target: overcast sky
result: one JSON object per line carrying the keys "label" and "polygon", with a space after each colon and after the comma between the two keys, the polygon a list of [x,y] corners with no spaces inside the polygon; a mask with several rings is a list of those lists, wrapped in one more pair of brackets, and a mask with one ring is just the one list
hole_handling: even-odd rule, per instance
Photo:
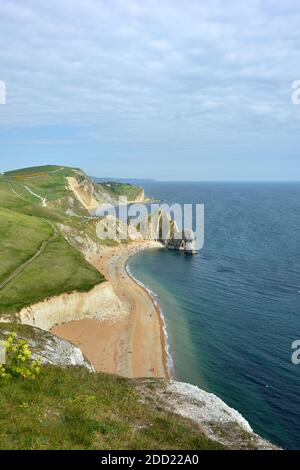
{"label": "overcast sky", "polygon": [[291,83],[300,78],[300,0],[205,0],[53,0],[49,3],[38,0],[0,0],[0,79],[5,81],[7,89],[7,104],[0,106],[0,171],[24,166],[53,163],[82,167],[87,173],[99,176],[130,177],[146,177],[167,180],[300,180],[300,106],[293,105],[291,99]]}

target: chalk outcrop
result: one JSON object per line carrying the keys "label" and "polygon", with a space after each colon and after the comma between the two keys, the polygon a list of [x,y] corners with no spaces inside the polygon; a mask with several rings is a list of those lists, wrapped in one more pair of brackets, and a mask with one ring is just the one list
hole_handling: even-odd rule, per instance
{"label": "chalk outcrop", "polygon": [[99,204],[104,201],[111,203],[111,201],[108,195],[100,195],[96,190],[90,179],[83,174],[78,173],[77,177],[67,177],[69,188],[73,193],[74,195],[86,210],[90,211],[98,207]]}
{"label": "chalk outcrop", "polygon": [[68,243],[72,245],[80,251],[89,263],[94,256],[99,256],[101,252],[101,247],[84,232],[64,224],[59,224],[58,226]]}
{"label": "chalk outcrop", "polygon": [[144,218],[140,224],[140,231],[144,239],[159,241],[168,248],[185,252],[185,253],[194,254],[197,252],[196,247],[196,237],[194,232],[190,229],[179,230],[175,220],[172,219],[169,213],[164,209],[159,209],[146,218]]}
{"label": "chalk outcrop", "polygon": [[143,202],[147,201],[147,199],[145,195],[145,192],[143,188],[142,187],[139,193],[136,197],[134,201],[130,201],[130,202],[134,202],[138,203],[139,202],[143,203]]}
{"label": "chalk outcrop", "polygon": [[278,448],[254,433],[248,421],[237,411],[229,406],[216,396],[190,384],[172,380],[165,382],[145,379],[136,385],[145,402],[155,403],[157,407],[163,409],[191,420],[197,423],[201,429],[208,437],[229,447],[241,449],[274,450]]}
{"label": "chalk outcrop", "polygon": [[[38,327],[44,330],[49,330],[56,325],[85,318],[93,318],[99,320],[108,320],[116,321],[128,314],[126,307],[121,302],[114,292],[110,282],[105,282],[97,285],[89,292],[78,292],[68,293],[46,299],[41,302],[28,307],[23,308],[19,313],[15,314],[15,318],[18,318],[20,323]],[[6,321],[4,316],[0,321]]]}
{"label": "chalk outcrop", "polygon": [[61,367],[74,366],[82,366],[91,371],[94,371],[93,367],[90,363],[84,356],[79,348],[75,346],[70,342],[57,337],[49,332],[34,327],[12,323],[0,323],[0,341],[4,341],[13,332],[17,332],[17,339],[22,339],[28,341],[32,356],[33,359],[41,358],[43,364],[56,365]]}
{"label": "chalk outcrop", "polygon": [[168,240],[165,241],[166,247],[172,249],[183,251],[186,253],[191,254],[195,254],[197,253],[196,246],[196,238],[195,233],[192,231],[194,230],[186,229],[182,231],[177,231],[175,232],[173,237]]}
{"label": "chalk outcrop", "polygon": [[[74,176],[70,176],[66,178],[68,188],[83,207],[91,213],[95,212],[99,205],[107,204],[114,205],[119,203],[119,198],[122,198],[121,193],[118,197],[118,193],[109,192],[110,184],[97,184],[83,172],[80,170],[74,170]],[[136,193],[132,196],[129,194],[127,198],[127,202],[145,202],[145,193],[143,188],[134,187]]]}

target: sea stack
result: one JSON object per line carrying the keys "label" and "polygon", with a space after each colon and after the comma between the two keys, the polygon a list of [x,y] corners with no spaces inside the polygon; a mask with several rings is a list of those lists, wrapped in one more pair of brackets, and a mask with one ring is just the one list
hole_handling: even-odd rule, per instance
{"label": "sea stack", "polygon": [[196,246],[196,236],[193,230],[189,229],[184,229],[183,231],[179,231],[174,233],[174,237],[167,242],[166,246],[171,249],[180,250],[178,251],[183,251],[188,254],[195,254],[197,253]]}

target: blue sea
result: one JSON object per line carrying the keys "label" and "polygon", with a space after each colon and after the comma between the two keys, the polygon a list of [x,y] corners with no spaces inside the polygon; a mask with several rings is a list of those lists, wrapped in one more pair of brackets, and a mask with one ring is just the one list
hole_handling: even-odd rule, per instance
{"label": "blue sea", "polygon": [[180,183],[150,182],[143,184],[147,194],[171,203],[201,203],[205,205],[205,246],[195,257],[168,250],[145,251],[132,258],[129,265],[131,272],[157,295],[165,317],[176,377],[180,380],[190,382],[218,395],[229,405],[235,408],[247,419],[254,430],[262,436],[285,448],[300,449],[300,367],[291,363],[291,343],[300,336],[300,183]]}

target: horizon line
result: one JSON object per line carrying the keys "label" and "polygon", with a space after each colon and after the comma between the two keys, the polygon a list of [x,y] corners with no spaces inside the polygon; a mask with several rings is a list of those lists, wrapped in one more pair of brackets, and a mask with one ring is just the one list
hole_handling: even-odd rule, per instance
{"label": "horizon line", "polygon": [[239,179],[233,180],[210,179],[204,180],[181,180],[177,179],[171,180],[158,179],[149,177],[111,177],[89,176],[92,178],[97,178],[103,180],[103,182],[109,182],[115,180],[116,182],[122,180],[134,180],[138,181],[139,180],[143,181],[156,182],[161,182],[170,183],[174,182],[197,183],[300,183],[300,179],[296,180],[280,180],[276,179],[272,180],[246,180],[242,179],[238,180]]}

